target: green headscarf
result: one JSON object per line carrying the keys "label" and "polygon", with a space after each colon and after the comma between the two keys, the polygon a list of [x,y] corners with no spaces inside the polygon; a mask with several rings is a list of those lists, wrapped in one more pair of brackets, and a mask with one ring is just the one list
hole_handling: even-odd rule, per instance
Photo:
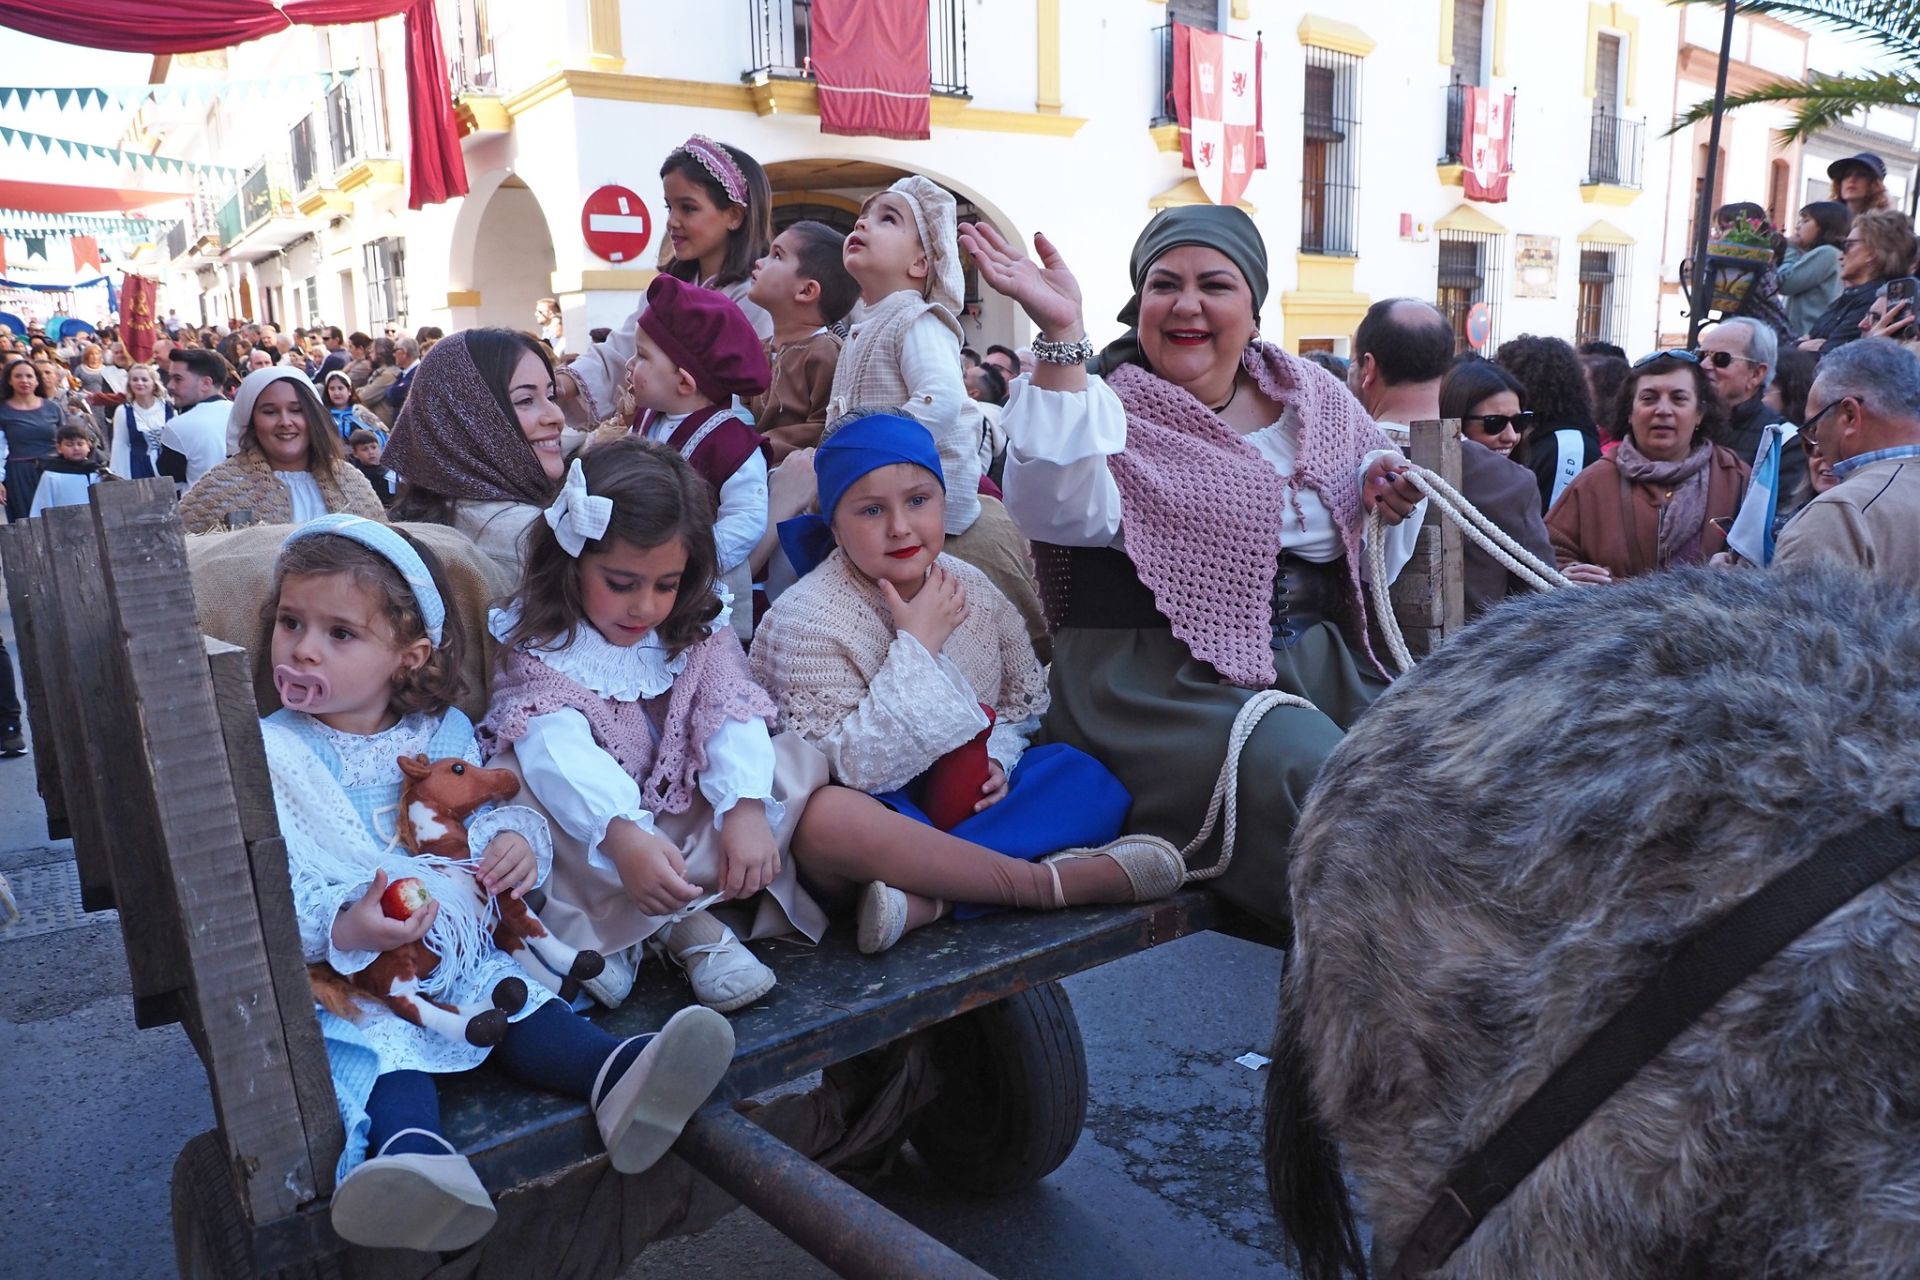
{"label": "green headscarf", "polygon": [[1127,332],[1096,356],[1090,371],[1100,373],[1124,363],[1146,365],[1138,343],[1137,324],[1144,280],[1153,263],[1171,249],[1197,244],[1221,252],[1238,268],[1251,290],[1256,325],[1269,288],[1267,254],[1262,238],[1250,217],[1237,207],[1208,204],[1163,209],[1152,218],[1137,239],[1129,262],[1133,294],[1116,318],[1127,327]]}

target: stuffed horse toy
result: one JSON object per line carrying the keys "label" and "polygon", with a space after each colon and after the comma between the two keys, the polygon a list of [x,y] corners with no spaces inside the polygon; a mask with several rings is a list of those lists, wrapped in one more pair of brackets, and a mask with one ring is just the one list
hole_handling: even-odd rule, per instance
{"label": "stuffed horse toy", "polygon": [[[405,776],[397,825],[397,841],[410,852],[459,859],[468,854],[468,833],[463,820],[484,804],[509,802],[521,788],[519,778],[508,770],[480,768],[454,756],[430,762],[424,754],[397,760]],[[604,958],[596,951],[575,949],[551,935],[525,902],[508,893],[493,899],[499,915],[491,933],[496,946],[514,958],[529,975],[569,1002],[578,994],[584,981],[597,977],[604,970]]]}
{"label": "stuffed horse toy", "polygon": [[[528,993],[521,978],[506,978],[494,986],[491,1007],[465,1007],[419,995],[419,988],[439,963],[439,957],[421,940],[383,953],[360,972],[345,977],[326,965],[309,966],[310,981],[320,1005],[350,1021],[356,1016],[358,999],[370,997],[409,1022],[482,1047],[497,1044],[504,1035],[509,1017],[524,1007]],[[509,801],[519,789],[518,779],[507,770],[483,769],[454,756],[433,762],[424,755],[397,758],[404,777],[395,842],[412,854],[463,860],[470,854],[465,819],[485,804]],[[496,946],[514,958],[529,975],[570,1002],[583,982],[599,975],[605,962],[597,952],[576,950],[550,935],[524,901],[503,893],[492,899],[496,917],[490,933]],[[391,897],[408,882],[396,879],[387,892]],[[477,897],[484,897],[476,879],[472,883]]]}

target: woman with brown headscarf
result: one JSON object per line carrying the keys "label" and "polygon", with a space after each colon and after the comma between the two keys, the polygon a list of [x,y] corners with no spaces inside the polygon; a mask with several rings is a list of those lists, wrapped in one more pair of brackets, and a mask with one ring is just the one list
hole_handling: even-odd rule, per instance
{"label": "woman with brown headscarf", "polygon": [[542,343],[507,329],[472,329],[440,339],[419,364],[382,459],[402,480],[391,515],[395,521],[425,521],[449,525],[467,534],[514,582],[519,578],[523,534],[552,500],[565,466],[561,445],[564,417],[554,395],[553,369]]}

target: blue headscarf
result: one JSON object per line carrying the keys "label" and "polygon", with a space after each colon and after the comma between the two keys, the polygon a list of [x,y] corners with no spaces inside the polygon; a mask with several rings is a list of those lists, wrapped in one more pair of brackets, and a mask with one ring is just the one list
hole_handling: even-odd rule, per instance
{"label": "blue headscarf", "polygon": [[831,516],[848,490],[861,478],[885,466],[907,463],[927,470],[946,488],[938,450],[929,431],[913,418],[883,412],[858,418],[841,427],[820,446],[814,457],[819,512],[780,522],[778,532],[783,549],[798,575],[803,576],[829,556],[835,545],[830,528]]}

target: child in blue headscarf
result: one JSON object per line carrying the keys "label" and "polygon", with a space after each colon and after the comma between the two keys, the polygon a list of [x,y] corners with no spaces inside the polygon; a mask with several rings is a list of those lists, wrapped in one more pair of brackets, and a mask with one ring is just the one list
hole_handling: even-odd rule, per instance
{"label": "child in blue headscarf", "polygon": [[[1131,800],[1105,766],[1069,745],[1026,746],[1048,702],[1045,672],[1035,658],[1020,614],[978,569],[943,552],[945,488],[938,452],[926,427],[905,416],[882,411],[843,424],[813,456],[821,513],[782,524],[780,538],[802,579],[776,602],[757,632],[752,652],[755,677],[776,699],[779,729],[795,731],[826,754],[834,782],[874,795],[895,811],[1024,863],[1042,859],[1054,881],[1054,903],[1151,899],[1178,889],[1185,868],[1171,845],[1145,836],[1118,840]],[[907,931],[951,912],[960,919],[992,908],[949,904],[937,896],[951,879],[928,850],[902,847],[886,860],[798,848],[801,873],[827,898],[866,883],[859,910],[859,946],[868,953],[885,950]],[[1101,882],[1062,894],[1056,860],[1079,860],[1070,875]]]}

